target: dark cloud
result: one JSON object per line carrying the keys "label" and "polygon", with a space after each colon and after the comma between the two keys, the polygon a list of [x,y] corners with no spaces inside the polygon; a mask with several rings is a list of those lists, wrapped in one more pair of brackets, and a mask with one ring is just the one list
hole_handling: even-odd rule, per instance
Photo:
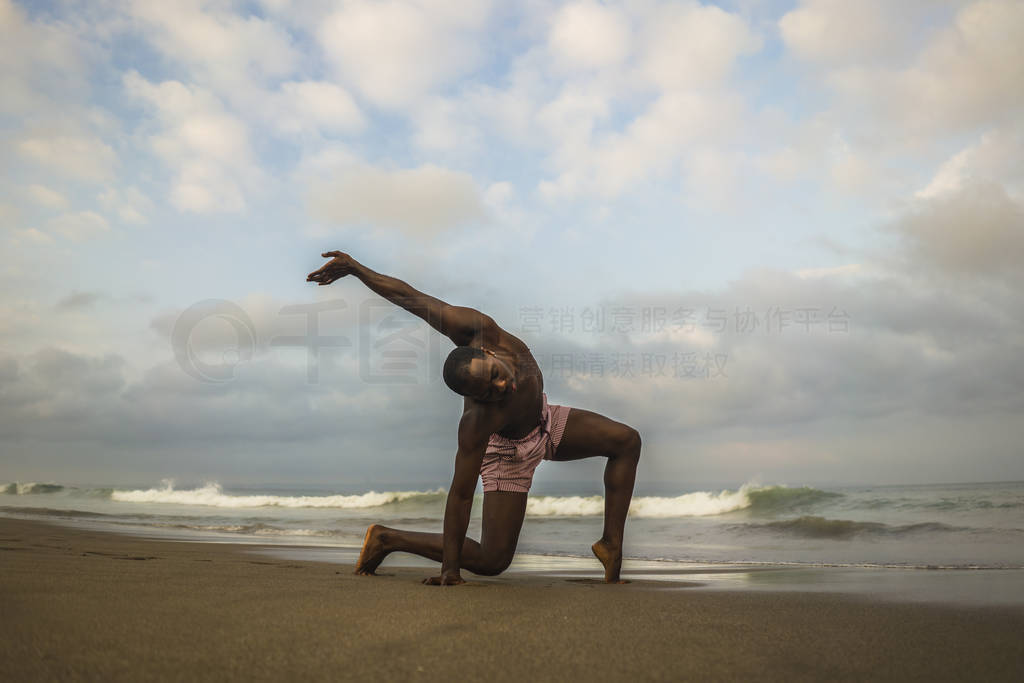
{"label": "dark cloud", "polygon": [[55,305],[55,309],[64,311],[88,309],[93,307],[96,303],[106,298],[107,294],[100,292],[78,292],[76,291],[59,300]]}
{"label": "dark cloud", "polygon": [[[1024,476],[1021,464],[1008,456],[1024,402],[1024,307],[1008,255],[1018,248],[1018,206],[1002,192],[976,190],[919,207],[891,227],[901,239],[900,249],[889,256],[893,269],[806,276],[766,268],[751,270],[719,290],[636,293],[597,302],[581,302],[570,314],[575,327],[557,332],[551,309],[543,309],[539,328],[526,329],[522,316],[506,302],[487,312],[530,345],[545,370],[550,401],[593,410],[636,426],[645,436],[647,477],[745,478],[759,474],[775,480],[951,480],[986,476]],[[117,355],[91,355],[53,348],[0,360],[0,427],[7,464],[27,465],[14,454],[33,444],[60,463],[60,448],[72,448],[95,466],[182,476],[308,480],[311,475],[365,481],[423,478],[443,484],[449,475],[461,400],[442,386],[436,369],[452,345],[417,319],[350,286],[321,294],[320,336],[346,339],[347,345],[315,350],[302,304],[258,296],[200,312],[186,335],[193,352],[208,364],[230,367],[223,381],[201,381],[168,352],[164,360],[139,372]],[[402,350],[413,352],[411,370],[396,374],[382,364],[382,339],[403,329]],[[216,313],[241,311],[255,338],[251,357],[240,357],[238,329]],[[724,357],[719,376],[677,376],[680,357],[700,365],[705,358]],[[169,344],[187,308],[156,315],[149,327]],[[604,310],[607,329],[599,335],[580,330],[584,307]],[[612,370],[613,356],[633,362],[630,376]],[[609,332],[617,309],[632,332]],[[662,325],[653,324],[652,312],[661,311]]]}
{"label": "dark cloud", "polygon": [[906,268],[936,272],[945,276],[983,279],[1008,278],[1020,281],[1024,274],[1024,207],[1009,196],[1001,185],[993,183],[972,183],[958,190],[919,202],[917,206],[889,229],[903,240],[905,249],[901,254]]}

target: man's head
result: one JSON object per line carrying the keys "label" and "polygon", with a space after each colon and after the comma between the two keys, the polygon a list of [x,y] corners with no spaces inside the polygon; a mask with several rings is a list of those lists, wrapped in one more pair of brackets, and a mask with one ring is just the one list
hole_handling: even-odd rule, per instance
{"label": "man's head", "polygon": [[516,390],[514,370],[505,362],[500,359],[490,350],[475,347],[459,346],[450,353],[444,365],[443,376],[446,385],[456,393],[482,401],[489,402],[501,400],[507,394]]}

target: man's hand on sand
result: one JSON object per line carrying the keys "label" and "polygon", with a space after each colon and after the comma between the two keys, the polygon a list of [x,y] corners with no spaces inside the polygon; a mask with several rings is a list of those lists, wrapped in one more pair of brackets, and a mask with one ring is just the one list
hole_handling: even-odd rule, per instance
{"label": "man's hand on sand", "polygon": [[456,585],[460,585],[466,583],[459,573],[450,574],[446,573],[440,576],[432,577],[423,580],[422,584],[429,585],[445,586]]}
{"label": "man's hand on sand", "polygon": [[319,269],[311,273],[307,277],[307,281],[317,282],[320,285],[327,285],[354,272],[357,263],[351,256],[339,251],[331,251],[321,254],[325,258],[333,257],[332,260]]}

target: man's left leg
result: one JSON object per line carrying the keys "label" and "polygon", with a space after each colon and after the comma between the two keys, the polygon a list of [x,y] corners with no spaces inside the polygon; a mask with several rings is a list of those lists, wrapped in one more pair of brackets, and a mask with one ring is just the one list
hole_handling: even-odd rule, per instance
{"label": "man's left leg", "polygon": [[[461,567],[479,575],[493,576],[499,574],[507,568],[514,555],[525,514],[527,494],[517,492],[492,491],[484,493],[480,543],[467,537],[464,542],[461,557]],[[367,531],[355,572],[359,574],[371,575],[390,552],[406,552],[439,562],[443,560],[443,534],[437,533],[404,531],[373,524]]]}
{"label": "man's left leg", "polygon": [[605,496],[605,511],[603,536],[591,548],[605,568],[605,581],[611,583],[621,583],[620,576],[624,527],[632,496],[637,466],[641,449],[641,439],[637,430],[596,413],[572,407],[568,413],[564,433],[551,459],[557,461],[567,461],[600,456],[608,458],[604,474]]}

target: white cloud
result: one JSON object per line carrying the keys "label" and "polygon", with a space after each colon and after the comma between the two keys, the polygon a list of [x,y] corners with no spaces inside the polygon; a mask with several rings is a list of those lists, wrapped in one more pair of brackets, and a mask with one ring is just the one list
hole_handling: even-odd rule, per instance
{"label": "white cloud", "polygon": [[330,132],[353,132],[362,129],[366,122],[357,104],[348,92],[335,84],[322,81],[291,81],[282,84],[279,92],[272,98],[268,113],[272,124],[284,133],[310,133],[322,130]]}
{"label": "white cloud", "polygon": [[802,279],[814,279],[828,277],[855,275],[865,272],[865,267],[859,263],[852,263],[839,266],[812,268],[805,268],[796,270],[793,274]]}
{"label": "white cloud", "polygon": [[840,69],[831,74],[829,81],[845,99],[844,105],[851,112],[865,111],[877,127],[902,132],[910,142],[936,134],[953,133],[965,129],[1019,118],[1024,104],[1024,43],[1024,4],[1013,0],[981,0],[959,10],[952,26],[936,32],[908,68],[892,68],[855,65]]}
{"label": "white cloud", "polygon": [[1012,197],[1024,191],[1024,126],[1019,125],[1013,127],[999,128],[986,132],[977,143],[968,146],[943,163],[928,184],[917,193],[917,198],[928,199],[957,191],[970,184],[986,183],[1002,183]]}
{"label": "white cloud", "polygon": [[134,0],[129,7],[132,16],[142,28],[147,38],[167,56],[188,66],[194,79],[214,89],[225,98],[245,97],[248,90],[261,87],[266,79],[281,77],[293,72],[299,61],[299,55],[292,43],[291,35],[279,25],[252,15],[235,14],[219,3],[205,3],[198,0],[183,0],[167,3]]}
{"label": "white cloud", "polygon": [[109,213],[115,215],[121,222],[138,225],[145,224],[147,220],[146,215],[153,207],[151,200],[137,188],[133,186],[110,186],[96,197],[101,205]]}
{"label": "white cloud", "polygon": [[26,245],[33,246],[50,245],[54,243],[54,239],[44,232],[36,228],[29,228],[25,229],[17,230],[13,233],[13,242],[17,245]]}
{"label": "white cloud", "polygon": [[[758,51],[762,40],[740,15],[695,3],[646,3],[613,8],[590,4],[572,5],[556,16],[547,48],[553,57],[523,62],[540,75],[519,80],[517,87],[532,95],[536,122],[546,134],[549,166],[555,174],[537,185],[542,198],[560,199],[584,196],[616,197],[638,183],[677,175],[688,180],[684,192],[718,204],[732,194],[736,178],[737,154],[726,147],[743,133],[746,114],[743,100],[728,88],[729,78],[738,57]],[[545,77],[551,75],[550,59],[580,66],[603,66],[598,73],[565,78],[553,96],[545,96]],[[618,33],[610,28],[615,21]]]}
{"label": "white cloud", "polygon": [[646,25],[638,42],[643,45],[645,54],[641,59],[641,73],[652,82],[665,90],[669,90],[716,85],[730,73],[738,56],[755,52],[760,49],[761,41],[743,18],[716,7],[690,3],[663,3],[646,17]]}
{"label": "white cloud", "polygon": [[481,59],[479,41],[490,10],[490,3],[470,0],[459,2],[436,0],[371,2],[356,0],[345,4],[322,21],[317,34],[320,44],[336,71],[374,104],[387,108],[402,108],[450,81],[453,77],[472,71]]}
{"label": "white cloud", "polygon": [[47,225],[48,229],[76,242],[86,241],[109,232],[110,226],[107,220],[102,216],[92,211],[81,211],[63,214],[50,220]]}
{"label": "white cloud", "polygon": [[18,114],[51,114],[47,110],[56,98],[67,102],[71,96],[82,96],[88,88],[86,75],[96,47],[77,34],[73,27],[63,21],[49,24],[42,20],[34,21],[28,19],[20,6],[10,0],[0,0],[0,41],[5,47],[0,53],[0,111]]}
{"label": "white cloud", "polygon": [[586,1],[568,4],[561,8],[553,18],[549,41],[550,49],[569,65],[586,68],[605,68],[622,63],[629,56],[631,35],[628,17],[618,9]]}
{"label": "white cloud", "polygon": [[25,158],[72,178],[85,181],[98,182],[109,180],[113,177],[113,170],[117,162],[117,155],[111,147],[97,137],[92,136],[46,135],[36,133],[18,143],[18,151]]}
{"label": "white cloud", "polygon": [[778,23],[786,47],[804,59],[818,62],[831,63],[851,61],[870,62],[892,57],[894,53],[904,49],[912,39],[914,9],[922,3],[905,0],[898,2],[885,2],[881,0],[860,0],[856,2],[841,0],[803,0],[798,7],[784,15]]}
{"label": "white cloud", "polygon": [[122,81],[129,95],[149,105],[155,113],[158,125],[148,139],[153,151],[177,174],[171,193],[171,201],[178,209],[196,212],[239,211],[245,207],[245,191],[258,183],[261,175],[250,146],[248,128],[244,121],[226,111],[218,99],[208,91],[173,81],[153,84],[135,72],[129,72]]}
{"label": "white cloud", "polygon": [[[1017,84],[1024,80],[1024,3],[1004,0],[941,3],[913,1],[893,3],[874,0],[852,3],[835,0],[807,0],[780,19],[779,26],[788,51],[813,68],[804,70],[800,87],[805,94],[793,105],[806,111],[810,96],[828,102],[823,109],[793,115],[794,121],[774,130],[770,138],[779,140],[777,148],[758,155],[756,167],[782,180],[793,180],[803,174],[814,183],[823,178],[839,191],[880,207],[900,200],[916,190],[922,199],[978,181],[1002,183],[1013,197],[1016,193],[1012,160],[1020,134],[1015,123],[1024,115],[1024,91]],[[941,154],[948,160],[929,181],[920,175]],[[949,159],[949,149],[969,135],[977,141]]]}
{"label": "white cloud", "polygon": [[[740,129],[743,116],[743,105],[737,98],[725,94],[690,91],[666,93],[657,99],[622,132],[611,132],[590,142],[590,127],[578,113],[555,120],[562,126],[561,145],[553,155],[560,172],[556,180],[541,182],[541,193],[550,198],[592,194],[617,196],[637,183],[678,170],[680,163],[686,163],[696,193],[711,190],[716,194],[728,195],[732,175],[725,167],[729,153],[716,147],[715,142],[724,145]],[[593,119],[601,111],[591,102]]]}
{"label": "white cloud", "polygon": [[355,167],[334,182],[319,184],[311,198],[311,210],[316,217],[326,221],[343,224],[367,224],[393,228],[411,235],[426,236],[484,218],[480,193],[471,176],[432,165],[426,165],[411,169],[387,170],[370,167]]}
{"label": "white cloud", "polygon": [[472,114],[467,113],[467,103],[453,98],[429,97],[421,101],[410,115],[415,125],[414,142],[421,149],[434,152],[453,152],[471,155],[478,149],[481,137],[479,127],[472,119]]}
{"label": "white cloud", "polygon": [[32,201],[41,206],[49,208],[66,209],[68,206],[68,201],[62,194],[46,186],[36,184],[32,184],[27,189],[27,195]]}

